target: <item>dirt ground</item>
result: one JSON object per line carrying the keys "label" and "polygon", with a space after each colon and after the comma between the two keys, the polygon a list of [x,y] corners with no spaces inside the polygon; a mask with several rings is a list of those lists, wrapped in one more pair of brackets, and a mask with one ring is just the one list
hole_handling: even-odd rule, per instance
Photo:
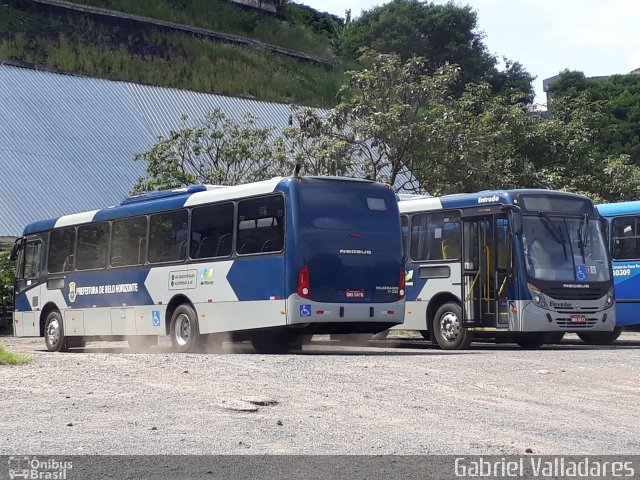
{"label": "dirt ground", "polygon": [[279,355],[255,354],[249,344],[237,346],[236,353],[208,354],[172,354],[165,339],[149,353],[132,353],[126,342],[89,344],[87,348],[61,353],[46,353],[43,339],[0,337],[0,344],[13,351],[30,355],[34,363],[24,366],[0,366],[0,455],[43,453],[54,455],[99,454],[377,454],[632,454],[640,452],[640,333],[624,333],[613,346],[591,347],[568,335],[561,344],[528,351],[514,345],[474,344],[470,350],[449,352],[439,350],[416,338],[399,337],[370,343],[365,347],[348,347],[319,336],[299,353]]}

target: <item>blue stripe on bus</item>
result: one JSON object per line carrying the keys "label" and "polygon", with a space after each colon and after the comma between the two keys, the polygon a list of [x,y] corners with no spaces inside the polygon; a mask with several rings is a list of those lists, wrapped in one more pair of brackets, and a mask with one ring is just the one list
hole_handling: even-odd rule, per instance
{"label": "blue stripe on bus", "polygon": [[25,236],[30,234],[49,230],[53,228],[58,220],[58,218],[51,219],[43,220],[34,222],[26,226],[23,233]]}
{"label": "blue stripe on bus", "polygon": [[603,216],[608,217],[612,217],[620,215],[635,215],[640,214],[640,201],[630,201],[628,202],[623,202],[611,204],[605,204],[597,205],[597,209]]}
{"label": "blue stripe on bus", "polygon": [[90,308],[95,305],[101,307],[114,307],[126,305],[150,305],[154,303],[144,284],[150,269],[146,267],[115,269],[103,271],[76,273],[69,274],[66,278],[65,286],[61,291],[68,305],[74,308]]}
{"label": "blue stripe on bus", "polygon": [[235,260],[227,275],[227,279],[239,301],[263,300],[267,300],[273,297],[278,297],[284,299],[288,296],[285,291],[285,273],[284,256],[272,256],[241,258]]}

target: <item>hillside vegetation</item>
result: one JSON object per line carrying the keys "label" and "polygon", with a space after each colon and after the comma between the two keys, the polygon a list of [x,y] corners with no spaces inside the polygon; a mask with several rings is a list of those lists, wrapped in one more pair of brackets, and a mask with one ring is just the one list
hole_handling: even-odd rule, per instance
{"label": "hillside vegetation", "polygon": [[[342,72],[337,68],[319,66],[259,49],[217,42],[208,38],[137,23],[93,16],[81,13],[43,7],[28,1],[13,1],[0,6],[0,58],[66,72],[222,94],[253,97],[264,100],[326,106],[332,104],[342,79]],[[261,23],[254,15],[258,15],[281,27],[273,29],[288,32],[285,22],[265,13],[253,12],[219,0],[205,1],[211,10],[202,10],[200,27],[222,30],[218,23],[206,23],[207,14],[218,21],[234,28],[233,33],[241,34],[241,26]],[[177,2],[145,0],[131,3],[136,9],[133,13],[150,16],[151,11],[143,10],[144,5],[158,7],[155,17],[161,18],[161,12],[174,12],[169,6]],[[197,17],[195,9],[175,9],[175,17],[163,19],[182,22]],[[266,42],[275,43],[277,38],[287,39],[286,35],[274,32],[274,36],[260,38]],[[94,1],[95,6],[114,8],[118,2]],[[252,32],[263,32],[266,27],[255,27]],[[200,0],[188,3],[193,8]],[[325,48],[330,48],[328,39],[324,41]],[[322,45],[318,39],[316,46]]]}

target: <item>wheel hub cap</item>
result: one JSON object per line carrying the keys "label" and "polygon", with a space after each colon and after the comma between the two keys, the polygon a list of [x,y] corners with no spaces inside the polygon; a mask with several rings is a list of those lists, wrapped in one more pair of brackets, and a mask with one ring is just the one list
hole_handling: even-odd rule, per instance
{"label": "wheel hub cap", "polygon": [[458,317],[453,312],[448,312],[444,315],[443,315],[440,321],[440,328],[443,336],[446,340],[451,342],[456,340],[456,339],[460,333],[461,326]]}

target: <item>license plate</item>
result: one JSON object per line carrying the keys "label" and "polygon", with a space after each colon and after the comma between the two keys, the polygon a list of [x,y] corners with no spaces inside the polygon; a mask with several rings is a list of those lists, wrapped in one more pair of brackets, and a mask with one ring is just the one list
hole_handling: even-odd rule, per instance
{"label": "license plate", "polygon": [[365,296],[365,291],[363,290],[345,290],[345,294],[346,298],[364,298]]}
{"label": "license plate", "polygon": [[587,323],[587,317],[584,315],[571,315],[570,320],[571,323],[577,323],[582,324]]}

